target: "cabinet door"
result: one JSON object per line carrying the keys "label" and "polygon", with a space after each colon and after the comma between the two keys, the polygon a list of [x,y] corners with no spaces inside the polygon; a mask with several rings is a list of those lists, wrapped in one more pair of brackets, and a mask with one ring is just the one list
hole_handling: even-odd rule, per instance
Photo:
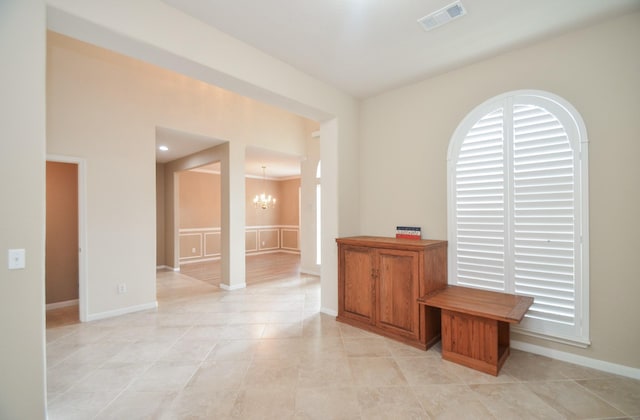
{"label": "cabinet door", "polygon": [[339,307],[342,311],[341,316],[343,316],[371,323],[373,316],[373,252],[370,248],[350,246],[344,245],[341,250],[340,261],[341,272],[339,277],[340,297]]}
{"label": "cabinet door", "polygon": [[419,290],[419,253],[414,251],[392,250],[382,250],[378,250],[378,267],[376,273],[376,303],[377,327],[411,338],[419,339],[419,305],[417,301]]}

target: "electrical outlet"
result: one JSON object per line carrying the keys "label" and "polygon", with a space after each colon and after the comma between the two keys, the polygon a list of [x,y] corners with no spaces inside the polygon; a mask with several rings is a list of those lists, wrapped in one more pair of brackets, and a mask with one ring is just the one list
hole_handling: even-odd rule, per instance
{"label": "electrical outlet", "polygon": [[195,254],[196,253],[196,249],[194,246],[192,249],[192,253]]}
{"label": "electrical outlet", "polygon": [[266,243],[265,241],[262,241],[261,244],[262,247],[264,247]]}
{"label": "electrical outlet", "polygon": [[117,288],[118,294],[125,294],[127,291],[126,284],[124,283],[120,283],[122,284],[118,284]]}

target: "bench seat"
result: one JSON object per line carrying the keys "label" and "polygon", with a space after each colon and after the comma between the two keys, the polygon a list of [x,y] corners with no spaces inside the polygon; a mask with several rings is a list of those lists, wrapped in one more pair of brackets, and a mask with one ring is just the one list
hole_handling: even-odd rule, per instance
{"label": "bench seat", "polygon": [[434,291],[419,298],[418,302],[423,305],[441,310],[442,358],[477,370],[497,376],[510,352],[510,325],[519,323],[533,302],[533,298],[529,297],[457,286],[448,287]]}

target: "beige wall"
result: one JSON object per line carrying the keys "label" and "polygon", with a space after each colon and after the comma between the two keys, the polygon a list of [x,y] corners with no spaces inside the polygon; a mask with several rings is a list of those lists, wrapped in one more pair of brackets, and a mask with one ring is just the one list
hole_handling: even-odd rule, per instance
{"label": "beige wall", "polygon": [[220,227],[220,216],[221,212],[220,201],[221,194],[220,187],[220,175],[195,171],[182,171],[178,173],[179,187],[179,229]]}
{"label": "beige wall", "polygon": [[[88,302],[89,318],[108,315],[129,308],[142,308],[155,303],[156,232],[156,204],[155,127],[162,126],[205,135],[233,143],[229,150],[236,150],[244,156],[244,144],[303,156],[309,121],[284,111],[160,68],[53,33],[49,33],[47,85],[48,95],[48,153],[84,158],[87,162],[88,278],[90,283]],[[127,294],[117,294],[117,283],[127,283]],[[164,264],[172,265],[173,255],[168,255],[166,246]],[[165,243],[171,239],[165,228]],[[122,266],[128,267],[123,276]],[[165,213],[165,220],[173,216]]]}
{"label": "beige wall", "polygon": [[78,247],[78,168],[77,164],[57,162],[46,162],[46,233],[45,264],[46,304],[62,302],[78,299]]}
{"label": "beige wall", "polygon": [[362,135],[360,184],[361,188],[361,231],[367,234],[392,235],[394,225],[413,224],[422,226],[424,237],[447,239],[446,157],[449,141],[458,124],[476,106],[488,99],[508,91],[523,89],[546,90],[565,98],[580,112],[585,122],[590,142],[590,261],[591,347],[584,349],[521,336],[514,338],[539,345],[636,368],[640,368],[640,330],[631,325],[640,318],[640,306],[637,301],[640,294],[640,265],[632,263],[637,259],[637,239],[640,235],[638,182],[640,178],[640,166],[637,161],[640,154],[640,56],[637,52],[640,35],[640,13],[624,17],[558,37],[365,100],[362,104],[361,123]]}
{"label": "beige wall", "polygon": [[[282,194],[280,194],[280,182],[272,180],[265,180],[253,178],[246,178],[245,185],[245,208],[246,226],[263,226],[280,224],[279,208],[281,207]],[[253,204],[253,200],[256,195],[264,192],[267,195],[271,194],[277,200],[275,209],[264,209],[256,208]]]}
{"label": "beige wall", "polygon": [[[245,250],[251,252],[282,248],[299,249],[298,233],[299,193],[300,179],[281,180],[245,178],[245,225],[251,231],[246,234]],[[221,229],[220,218],[220,175],[192,170],[178,172],[179,189],[179,211],[180,229],[200,230],[181,233],[179,243],[179,257],[199,259],[209,257],[220,252],[220,232],[206,232],[211,228]],[[275,208],[266,209],[256,208],[253,204],[253,198],[262,192],[273,195],[277,200]],[[280,225],[295,226],[293,230],[280,233],[280,227],[276,228],[275,234],[273,230],[256,229],[256,227],[271,227]]]}
{"label": "beige wall", "polygon": [[[111,2],[107,4],[100,0],[48,0],[48,25],[67,34],[134,57],[142,57],[152,63],[231,90],[319,121],[322,146],[320,152],[324,167],[322,213],[323,217],[322,228],[321,307],[327,314],[337,314],[337,257],[335,238],[359,233],[359,186],[358,182],[359,164],[359,101],[281,61],[267,55],[161,2]],[[169,26],[175,29],[167,32]]]}
{"label": "beige wall", "polygon": [[[0,98],[0,142],[2,146],[0,154],[0,193],[2,200],[0,207],[0,326],[1,335],[0,354],[0,419],[44,419],[46,407],[44,312],[45,174],[45,2],[40,0],[1,0],[0,5]],[[26,249],[26,269],[11,271],[7,269],[7,249]]]}
{"label": "beige wall", "polygon": [[278,224],[295,226],[299,225],[300,189],[301,184],[300,179],[291,179],[289,180],[284,180],[279,182],[278,196],[279,202],[278,204],[279,220]]}

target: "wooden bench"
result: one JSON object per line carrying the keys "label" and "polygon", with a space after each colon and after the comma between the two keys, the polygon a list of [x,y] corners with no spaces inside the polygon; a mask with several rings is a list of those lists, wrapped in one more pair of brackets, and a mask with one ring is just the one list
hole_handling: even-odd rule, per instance
{"label": "wooden bench", "polygon": [[510,352],[510,324],[518,324],[533,302],[534,298],[457,286],[450,286],[434,291],[419,298],[418,303],[441,310],[441,325],[442,355],[443,359],[458,363],[477,370],[497,376]]}

